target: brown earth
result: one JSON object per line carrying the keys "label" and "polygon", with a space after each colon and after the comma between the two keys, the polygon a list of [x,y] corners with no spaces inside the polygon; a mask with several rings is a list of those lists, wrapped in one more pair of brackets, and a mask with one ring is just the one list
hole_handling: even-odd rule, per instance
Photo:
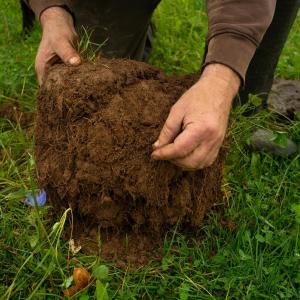
{"label": "brown earth", "polygon": [[[50,70],[46,82],[39,91],[35,145],[38,180],[41,187],[45,188],[49,200],[55,211],[59,212],[70,206],[73,210],[74,218],[74,238],[89,251],[98,251],[98,241],[101,234],[102,248],[101,255],[105,258],[122,260],[142,264],[150,259],[147,251],[157,249],[166,231],[179,222],[182,228],[201,226],[205,215],[215,203],[221,201],[222,161],[220,156],[213,166],[202,171],[186,172],[167,162],[157,162],[150,159],[153,144],[156,139],[172,105],[197,79],[198,75],[179,78],[167,77],[158,69],[143,63],[126,60],[110,60],[102,59],[92,63],[86,63],[76,68],[63,65],[56,65]],[[151,255],[159,256],[158,252],[150,251]]]}
{"label": "brown earth", "polygon": [[25,112],[20,109],[17,102],[13,101],[14,102],[9,102],[1,104],[0,107],[0,117],[5,118],[15,123],[21,124],[19,125],[24,128],[29,126],[33,124],[34,122],[34,114],[30,112]]}

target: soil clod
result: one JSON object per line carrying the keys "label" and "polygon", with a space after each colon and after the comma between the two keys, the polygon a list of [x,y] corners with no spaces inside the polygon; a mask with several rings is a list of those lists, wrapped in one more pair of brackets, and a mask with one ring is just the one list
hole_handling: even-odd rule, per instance
{"label": "soil clod", "polygon": [[85,63],[78,67],[59,65],[52,67],[39,93],[35,145],[38,179],[40,186],[46,190],[48,198],[55,211],[61,211],[70,206],[73,210],[75,239],[80,240],[83,247],[97,252],[99,232],[102,240],[102,256],[114,260],[120,258],[130,261],[148,261],[146,252],[151,248],[155,248],[167,230],[178,223],[185,227],[198,227],[202,224],[204,216],[213,204],[222,200],[221,186],[222,176],[222,160],[220,156],[213,166],[202,171],[192,172],[185,172],[168,162],[159,162],[151,160],[152,145],[157,138],[171,107],[186,90],[196,81],[198,76],[187,76],[180,78],[167,77],[158,69],[143,63],[127,60],[111,60],[101,59],[92,63]]}

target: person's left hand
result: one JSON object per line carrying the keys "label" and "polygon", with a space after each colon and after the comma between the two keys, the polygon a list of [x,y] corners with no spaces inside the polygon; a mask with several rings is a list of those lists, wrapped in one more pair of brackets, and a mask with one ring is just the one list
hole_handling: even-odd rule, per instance
{"label": "person's left hand", "polygon": [[238,90],[240,83],[240,78],[236,73],[226,66],[219,64],[211,64],[206,67],[199,81],[186,92],[173,106],[160,134],[158,139],[153,146],[154,150],[151,157],[156,160],[167,160],[186,170],[195,170],[204,168],[211,165],[216,159],[226,133],[229,115],[232,101]]}

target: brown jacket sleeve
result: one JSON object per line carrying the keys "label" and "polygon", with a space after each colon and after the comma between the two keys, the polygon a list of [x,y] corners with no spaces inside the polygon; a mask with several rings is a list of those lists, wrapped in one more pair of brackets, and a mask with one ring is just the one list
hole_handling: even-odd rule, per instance
{"label": "brown jacket sleeve", "polygon": [[68,10],[70,10],[71,6],[71,0],[26,0],[27,3],[31,8],[34,12],[37,18],[39,19],[42,12],[46,9],[50,7],[56,6],[60,6],[65,8]]}
{"label": "brown jacket sleeve", "polygon": [[206,0],[207,11],[208,17],[207,54],[205,59],[204,66],[211,63],[221,63],[228,66],[238,73],[244,82],[247,69],[254,54],[272,20],[275,10],[276,0],[253,0],[249,1],[243,0]]}

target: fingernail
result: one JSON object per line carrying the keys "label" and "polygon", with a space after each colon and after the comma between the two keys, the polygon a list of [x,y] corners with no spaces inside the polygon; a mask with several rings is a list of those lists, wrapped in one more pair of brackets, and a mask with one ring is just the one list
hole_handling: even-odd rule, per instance
{"label": "fingernail", "polygon": [[160,143],[159,144],[159,140],[158,140],[153,144],[153,148],[158,148]]}
{"label": "fingernail", "polygon": [[80,61],[79,57],[73,57],[69,59],[69,64],[74,65],[76,65],[80,63]]}

